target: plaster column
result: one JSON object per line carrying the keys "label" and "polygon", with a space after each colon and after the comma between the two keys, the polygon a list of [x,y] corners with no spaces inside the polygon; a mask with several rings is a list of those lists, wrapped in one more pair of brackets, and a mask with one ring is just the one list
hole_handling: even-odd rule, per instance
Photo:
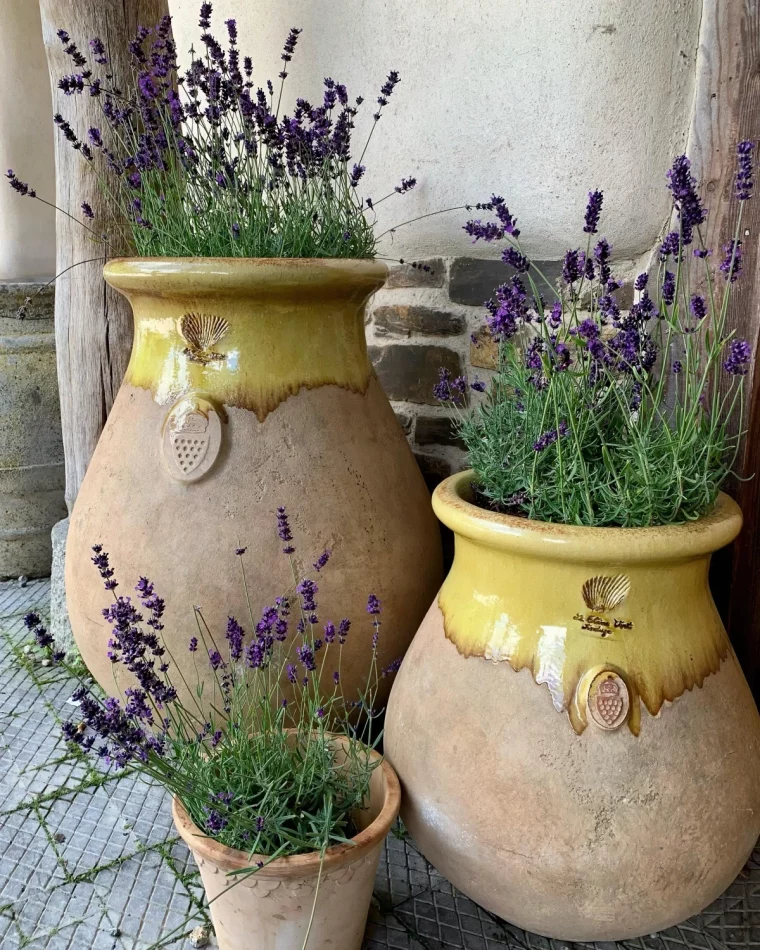
{"label": "plaster column", "polygon": [[[51,201],[55,199],[55,184],[51,96],[46,59],[42,38],[39,7],[36,0],[3,0],[3,36],[0,63],[0,169],[3,174],[10,168],[36,189],[39,195]],[[0,281],[17,281],[52,277],[55,269],[55,222],[53,209],[14,193],[4,178],[0,185]]]}

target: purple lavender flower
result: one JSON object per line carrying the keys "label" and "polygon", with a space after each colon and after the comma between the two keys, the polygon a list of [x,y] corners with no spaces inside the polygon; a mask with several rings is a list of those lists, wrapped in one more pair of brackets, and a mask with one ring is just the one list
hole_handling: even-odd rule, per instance
{"label": "purple lavender flower", "polygon": [[233,616],[229,616],[226,628],[226,638],[229,644],[231,659],[236,660],[242,656],[243,646],[244,630]]}
{"label": "purple lavender flower", "polygon": [[225,25],[227,26],[229,42],[231,46],[236,46],[238,38],[237,24],[235,19],[231,18],[225,21]]}
{"label": "purple lavender flower", "polygon": [[416,186],[417,182],[416,178],[411,177],[409,178],[403,178],[399,186],[395,186],[394,190],[396,193],[403,194],[411,190]]}
{"label": "purple lavender flower", "polygon": [[648,273],[644,272],[638,275],[634,283],[634,287],[635,291],[640,292],[644,290],[647,286],[649,277]]}
{"label": "purple lavender flower", "polygon": [[674,273],[666,270],[664,275],[661,294],[663,301],[666,305],[672,305],[675,297],[676,287],[676,277]]}
{"label": "purple lavender flower", "polygon": [[204,810],[206,813],[206,829],[210,835],[217,835],[227,826],[228,820],[222,816],[219,812],[214,809],[209,809],[204,805]]}
{"label": "purple lavender flower", "polygon": [[660,260],[664,262],[671,254],[677,261],[680,255],[681,239],[678,232],[672,231],[667,234],[661,245],[659,254]]}
{"label": "purple lavender flower", "polygon": [[696,294],[691,297],[690,306],[691,313],[698,322],[705,318],[707,311],[707,306],[704,297]]}
{"label": "purple lavender flower", "polygon": [[344,645],[346,641],[348,633],[350,629],[351,623],[348,618],[345,618],[340,621],[338,629],[339,645]]}
{"label": "purple lavender flower", "polygon": [[514,247],[507,247],[502,253],[502,260],[507,264],[514,268],[519,273],[526,273],[530,268],[530,263],[527,257],[523,255]]}
{"label": "purple lavender flower", "polygon": [[720,272],[724,275],[725,279],[732,283],[736,281],[742,269],[742,242],[739,240],[733,240],[724,246],[724,258],[719,268]]}
{"label": "purple lavender flower", "polygon": [[751,349],[749,343],[743,340],[733,339],[729,343],[727,356],[723,364],[724,368],[729,375],[736,376],[746,376],[751,358]]}
{"label": "purple lavender flower", "polygon": [[278,535],[281,541],[284,542],[283,553],[288,554],[294,553],[295,549],[290,543],[293,539],[286,510],[283,506],[277,508]]}
{"label": "purple lavender flower", "polygon": [[401,665],[403,657],[398,657],[385,667],[381,672],[381,676],[384,678],[394,674],[398,671]]}
{"label": "purple lavender flower", "polygon": [[94,219],[94,213],[91,207],[86,201],[81,204],[81,209],[85,217],[89,219]]}
{"label": "purple lavender flower", "polygon": [[611,275],[610,264],[612,247],[606,239],[602,238],[597,244],[594,249],[593,254],[599,270],[599,280],[603,287],[608,283]]}
{"label": "purple lavender flower", "polygon": [[481,393],[485,392],[487,387],[485,381],[481,380],[476,376],[470,385],[470,387],[473,391]]}
{"label": "purple lavender flower", "polygon": [[680,374],[682,370],[682,362],[679,360],[673,360],[672,365],[672,371],[674,375]]}
{"label": "purple lavender flower", "polygon": [[194,653],[198,650],[198,641],[197,637],[193,636],[190,640],[188,646],[189,652]]}
{"label": "purple lavender flower", "polygon": [[312,648],[307,643],[296,647],[296,653],[299,659],[307,671],[313,671],[316,669],[316,665]]}
{"label": "purple lavender flower", "polygon": [[381,603],[375,594],[370,594],[368,598],[366,610],[370,615],[378,615],[381,611]]}
{"label": "purple lavender flower", "polygon": [[338,686],[340,682],[340,675],[338,671],[333,672],[333,676],[334,686]]}
{"label": "purple lavender flower", "polygon": [[96,37],[89,41],[89,45],[94,57],[95,62],[101,65],[106,65],[108,61],[104,44],[100,38]]}
{"label": "purple lavender flower", "polygon": [[305,613],[310,613],[317,610],[315,597],[319,587],[311,580],[305,577],[297,586],[296,590],[301,595],[302,601],[302,608]]}
{"label": "purple lavender flower", "polygon": [[603,194],[599,189],[588,193],[588,202],[585,214],[585,222],[583,230],[589,234],[596,234],[598,227],[603,201]]}
{"label": "purple lavender flower", "polygon": [[577,249],[567,251],[563,259],[562,278],[566,285],[570,286],[581,277],[582,271],[580,260],[580,253]]}
{"label": "purple lavender flower", "polygon": [[558,438],[568,435],[569,428],[566,422],[562,421],[559,425],[558,429],[549,430],[543,433],[533,444],[533,450],[536,452],[542,452],[551,445],[557,442]]}
{"label": "purple lavender flower", "polygon": [[212,4],[208,2],[201,3],[199,18],[199,26],[203,29],[210,29],[210,20],[212,13]]}
{"label": "purple lavender flower", "polygon": [[706,212],[699,199],[696,189],[696,181],[691,173],[691,163],[684,154],[675,159],[671,168],[667,174],[669,189],[673,198],[674,205],[679,216],[681,228],[681,239],[684,247],[691,243],[694,228],[703,223],[706,218]]}
{"label": "purple lavender flower", "polygon": [[314,569],[319,573],[326,565],[331,555],[331,551],[326,548],[313,564]]}
{"label": "purple lavender flower", "polygon": [[12,169],[8,169],[6,175],[12,188],[21,195],[35,198],[36,194],[35,190],[30,188],[28,184],[20,180],[15,174]]}
{"label": "purple lavender flower", "polygon": [[227,666],[218,650],[214,649],[208,652],[210,667],[215,671],[219,669],[223,669]]}
{"label": "purple lavender flower", "polygon": [[[291,28],[285,42],[283,52],[280,59],[287,64],[291,61],[298,41],[298,37],[302,31],[296,28]],[[287,72],[283,69],[279,74],[279,78],[283,80],[288,76]]]}
{"label": "purple lavender flower", "polygon": [[735,195],[739,201],[744,201],[751,198],[754,183],[753,176],[752,153],[755,147],[752,141],[746,140],[739,143],[736,148],[738,164],[735,182]]}
{"label": "purple lavender flower", "polygon": [[497,288],[494,297],[485,304],[488,314],[486,318],[486,324],[494,340],[500,341],[509,339],[515,335],[523,324],[529,321],[529,305],[525,287],[518,276],[514,275],[509,282]]}
{"label": "purple lavender flower", "polygon": [[693,257],[700,259],[705,259],[711,255],[712,251],[707,249],[701,248],[695,248],[693,251]]}
{"label": "purple lavender flower", "polygon": [[358,164],[354,164],[350,176],[350,183],[352,187],[356,187],[363,176],[366,170],[365,166]]}

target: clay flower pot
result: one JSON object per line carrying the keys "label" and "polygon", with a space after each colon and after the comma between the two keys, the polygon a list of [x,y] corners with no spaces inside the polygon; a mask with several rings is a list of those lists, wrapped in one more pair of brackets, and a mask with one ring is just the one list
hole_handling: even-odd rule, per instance
{"label": "clay flower pot", "polygon": [[248,612],[235,549],[246,545],[246,577],[256,611],[293,586],[291,570],[276,531],[276,508],[288,507],[300,566],[306,570],[326,547],[334,552],[317,597],[321,622],[349,617],[355,623],[343,653],[342,675],[346,696],[353,696],[368,672],[372,638],[361,625],[369,592],[381,597],[384,612],[379,661],[383,666],[404,653],[442,578],[440,535],[423,478],[367,356],[364,329],[365,300],[385,282],[385,264],[356,260],[162,259],[111,260],[104,270],[106,281],[129,298],[135,317],[135,339],[129,367],[87,472],[71,518],[66,557],[67,598],[74,637],[87,665],[105,690],[114,690],[114,671],[107,657],[107,627],[99,614],[109,600],[90,561],[92,544],[101,543],[109,554],[124,594],[145,574],[167,603],[163,636],[187,683],[195,683],[197,673],[186,644],[197,631],[192,605],[199,605],[214,635],[222,638],[229,613],[248,626]]}
{"label": "clay flower pot", "polygon": [[741,511],[723,494],[712,513],[692,524],[644,529],[586,528],[536,522],[487,512],[467,501],[472,471],[443,481],[434,494],[435,513],[455,532],[455,563],[406,656],[392,691],[386,721],[385,748],[405,791],[402,819],[425,856],[460,889],[490,911],[540,935],[575,941],[618,940],[655,932],[702,910],[725,889],[741,869],[760,834],[760,717],[710,595],[707,570],[711,553],[732,541],[741,529]]}
{"label": "clay flower pot", "polygon": [[328,848],[322,861],[318,852],[277,859],[249,874],[229,877],[229,872],[249,868],[266,859],[229,848],[204,835],[193,823],[181,802],[176,797],[173,802],[173,816],[177,830],[192,852],[200,870],[220,950],[300,950],[307,933],[313,908],[314,914],[307,947],[317,950],[331,946],[343,950],[360,950],[382,845],[399,812],[400,790],[397,776],[386,760],[372,774],[368,808],[355,817],[360,830],[350,844]]}

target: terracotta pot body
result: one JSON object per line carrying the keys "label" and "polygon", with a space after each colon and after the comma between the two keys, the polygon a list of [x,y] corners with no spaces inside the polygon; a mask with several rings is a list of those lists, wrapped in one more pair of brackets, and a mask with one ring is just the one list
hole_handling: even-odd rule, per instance
{"label": "terracotta pot body", "polygon": [[[352,839],[353,844],[334,847],[326,851],[320,874],[320,854],[314,853],[275,860],[251,874],[228,877],[229,872],[254,867],[256,861],[267,859],[228,848],[207,837],[192,822],[182,804],[175,798],[173,805],[173,817],[178,831],[192,852],[199,867],[209,903],[209,908],[220,950],[300,950],[308,931],[307,950],[360,950],[382,845],[399,811],[400,791],[397,777],[388,763],[384,761],[372,774],[369,807],[356,817],[361,831]],[[314,915],[310,932],[308,927],[313,910]]]}
{"label": "terracotta pot body", "polygon": [[722,495],[713,514],[689,525],[647,529],[594,529],[538,523],[485,512],[466,501],[471,471],[442,482],[434,496],[435,513],[455,532],[455,562],[402,664],[392,692],[386,719],[385,748],[404,789],[403,821],[427,858],[460,889],[488,910],[528,930],[568,941],[608,941],[650,934],[702,910],[725,889],[742,868],[760,833],[760,717],[707,588],[710,553],[734,539],[742,517],[734,501]]}
{"label": "terracotta pot body", "polygon": [[105,269],[106,280],[129,298],[135,315],[135,342],[127,373],[85,477],[72,514],[67,546],[66,583],[72,630],[85,662],[104,688],[114,691],[113,670],[106,656],[108,635],[100,614],[109,599],[90,561],[92,543],[104,545],[125,594],[145,574],[167,602],[164,638],[190,684],[197,674],[186,644],[197,631],[192,605],[199,605],[214,635],[222,640],[228,614],[250,625],[236,547],[248,547],[244,562],[255,613],[293,587],[292,572],[276,530],[276,507],[286,505],[291,518],[298,567],[307,570],[325,547],[334,555],[319,579],[319,622],[349,617],[355,625],[343,652],[342,673],[347,698],[353,696],[368,672],[372,638],[364,607],[370,591],[380,597],[385,611],[379,661],[385,664],[404,652],[442,578],[440,536],[425,484],[401,429],[368,361],[364,332],[364,305],[385,278],[384,264],[361,261],[135,259],[110,262]]}

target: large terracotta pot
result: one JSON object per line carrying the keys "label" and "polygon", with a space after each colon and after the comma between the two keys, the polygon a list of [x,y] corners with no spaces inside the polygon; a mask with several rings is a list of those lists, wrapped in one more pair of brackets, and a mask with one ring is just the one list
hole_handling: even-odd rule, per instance
{"label": "large terracotta pot", "polygon": [[197,631],[192,605],[198,605],[215,636],[222,640],[228,613],[250,625],[236,548],[248,546],[244,561],[255,613],[293,587],[293,577],[276,530],[275,509],[284,504],[290,513],[299,568],[307,569],[326,546],[334,554],[318,580],[319,621],[352,618],[353,627],[343,651],[342,678],[345,695],[350,698],[367,676],[371,651],[371,628],[364,608],[370,591],[381,599],[384,613],[379,660],[384,665],[404,652],[442,578],[440,537],[427,490],[398,422],[368,360],[364,331],[364,303],[383,283],[387,268],[378,262],[347,260],[136,259],[111,261],[105,268],[105,279],[129,299],[135,315],[135,340],[130,364],[79,493],[71,518],[66,557],[66,588],[73,633],[86,664],[105,689],[114,691],[113,669],[107,658],[107,629],[100,614],[109,599],[90,560],[92,544],[99,543],[108,551],[124,594],[145,574],[167,603],[163,636],[187,683],[195,683],[196,669],[186,644]]}
{"label": "large terracotta pot", "polygon": [[309,936],[307,947],[312,949],[360,950],[382,845],[399,812],[400,790],[397,777],[388,763],[384,762],[372,773],[369,806],[355,817],[360,830],[351,843],[327,849],[323,860],[318,852],[273,860],[250,874],[229,876],[230,872],[251,868],[267,858],[231,849],[209,838],[195,825],[178,798],[173,801],[173,817],[178,831],[192,852],[198,865],[209,903],[209,908],[220,950],[300,950],[307,932]]}
{"label": "large terracotta pot", "polygon": [[760,717],[707,588],[710,553],[729,543],[741,529],[741,514],[734,501],[722,494],[712,514],[686,525],[640,529],[593,529],[535,522],[486,512],[467,501],[471,471],[443,481],[434,494],[435,513],[455,532],[455,563],[406,656],[393,688],[386,720],[385,749],[402,782],[404,823],[427,858],[461,890],[492,912],[528,930],[575,942],[617,940],[655,932],[700,911],[722,892],[741,869],[760,833]]}

